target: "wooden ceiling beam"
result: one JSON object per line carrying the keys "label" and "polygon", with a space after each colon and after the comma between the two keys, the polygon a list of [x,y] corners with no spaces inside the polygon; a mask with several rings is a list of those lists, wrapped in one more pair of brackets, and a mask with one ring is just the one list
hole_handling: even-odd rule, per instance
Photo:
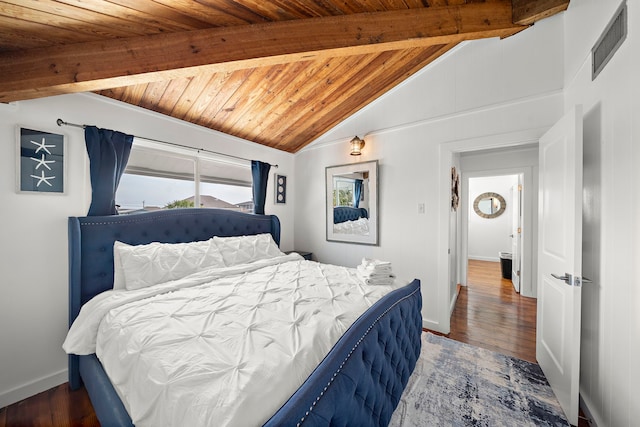
{"label": "wooden ceiling beam", "polygon": [[513,18],[513,23],[521,25],[531,25],[540,20],[564,11],[568,8],[570,0],[512,0]]}
{"label": "wooden ceiling beam", "polygon": [[76,92],[92,91],[177,78],[191,77],[203,72],[213,73],[334,57],[455,43],[467,40],[494,37],[506,37],[523,30],[526,26],[512,23],[512,5],[510,0],[452,6],[356,14],[296,20],[124,38],[2,53],[0,59],[0,103]]}

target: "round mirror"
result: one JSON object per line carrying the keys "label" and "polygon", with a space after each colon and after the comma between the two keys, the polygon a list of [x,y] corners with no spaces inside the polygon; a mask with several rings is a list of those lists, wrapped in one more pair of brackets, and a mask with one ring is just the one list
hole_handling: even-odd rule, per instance
{"label": "round mirror", "polygon": [[473,205],[475,212],[481,217],[489,219],[498,217],[506,210],[506,201],[501,195],[492,192],[488,192],[479,195],[476,198]]}

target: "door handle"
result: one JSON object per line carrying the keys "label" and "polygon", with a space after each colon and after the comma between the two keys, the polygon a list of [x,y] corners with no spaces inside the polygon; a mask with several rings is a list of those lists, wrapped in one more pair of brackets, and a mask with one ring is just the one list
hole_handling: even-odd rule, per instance
{"label": "door handle", "polygon": [[550,275],[556,279],[563,281],[568,284],[571,285],[571,283],[572,275],[565,273],[566,274],[561,276],[553,273]]}
{"label": "door handle", "polygon": [[574,276],[568,273],[565,273],[565,274],[561,276],[556,274],[551,273],[551,277],[552,276],[557,279],[563,281],[570,286],[575,286],[579,287],[584,283],[592,283],[592,281],[591,280],[586,278],[582,278],[578,276]]}

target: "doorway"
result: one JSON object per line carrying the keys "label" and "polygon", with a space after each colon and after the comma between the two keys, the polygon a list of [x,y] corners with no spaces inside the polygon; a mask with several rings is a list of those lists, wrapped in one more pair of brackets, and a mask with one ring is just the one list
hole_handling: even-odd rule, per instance
{"label": "doorway", "polygon": [[[556,145],[560,146],[568,140],[570,144],[575,140],[578,145],[578,139],[581,148],[582,138],[582,123],[575,118],[580,114],[580,109],[576,107],[572,114],[568,114],[546,134],[541,140],[542,142],[546,138],[545,144],[548,144],[543,148],[548,151],[545,153],[541,147],[540,152],[540,170],[549,163],[554,166],[553,173],[540,173],[540,177],[545,176],[545,184],[548,183],[567,182],[562,180],[562,174],[566,169],[562,167],[565,163],[562,156],[554,155],[556,152],[550,154],[548,141],[561,141]],[[553,329],[558,326],[571,323],[572,322],[564,322],[552,321],[548,323],[547,330],[542,326],[541,326],[539,321],[535,328],[539,330],[533,333],[536,333],[538,342],[536,344],[536,360],[538,360],[548,378],[549,377],[543,364],[543,358],[540,357],[540,348],[548,349],[550,347],[546,344],[553,343],[562,345],[569,340],[559,339],[552,337],[550,341],[544,345],[540,345],[540,335],[548,336],[547,331],[548,330],[556,333],[554,336],[560,335]],[[563,227],[556,227],[549,232],[550,227],[542,227],[542,225],[548,226],[549,222],[547,220],[547,215],[543,208],[548,208],[549,204],[547,200],[547,192],[543,192],[543,188],[548,188],[548,186],[542,186],[542,183],[539,191],[546,197],[541,197],[541,203],[543,199],[545,203],[540,205],[540,209],[541,215],[545,213],[544,220],[542,215],[541,218],[541,227],[547,231],[547,234],[541,233],[541,245],[546,244],[544,237],[548,235],[558,240],[557,236],[560,235],[559,231],[564,231]],[[567,406],[563,401],[550,377],[549,381],[556,394],[562,403],[562,405],[566,412],[575,424],[577,424],[577,411],[573,405],[577,404],[578,398],[572,394],[577,391],[578,387],[576,382],[572,382],[571,387],[572,396],[571,397],[571,407],[569,411],[564,407]],[[530,238],[530,242],[533,246],[533,249],[529,253],[533,261],[533,266],[535,267],[529,270],[533,278],[532,282],[534,286],[532,288],[533,292],[530,294],[535,298],[537,295],[537,287],[534,285],[537,284],[537,279],[538,261],[537,257],[538,251],[538,239]],[[468,248],[467,236],[463,238],[461,251],[462,257],[460,265],[464,271],[460,276],[461,280],[468,283],[468,268],[466,258],[464,255],[466,254],[465,247]],[[441,160],[447,160],[451,161],[453,158],[461,153],[460,147],[453,145],[443,147],[441,154]],[[548,303],[541,308],[537,307],[536,311],[539,311],[540,318],[547,319],[549,318],[549,314],[553,314],[559,312],[558,307]],[[558,297],[553,295],[549,292],[545,292],[546,287],[542,286],[541,289],[541,293],[540,298],[536,305],[540,306],[540,302],[551,301],[559,301],[563,299]],[[526,196],[523,202],[523,212],[525,213],[529,212],[533,218],[538,212],[537,201],[537,197],[533,200],[536,206],[535,209],[527,208]],[[530,183],[537,184],[538,183],[538,164],[537,162],[529,168],[536,177],[534,180],[529,179],[525,180]],[[530,222],[531,230],[530,236],[538,236],[537,226],[538,221],[536,217],[535,221]],[[573,338],[578,340],[578,347],[575,346],[575,342],[571,341],[573,348],[579,348],[579,319],[578,322],[578,331],[576,332],[574,327],[573,332],[569,334]],[[452,335],[457,326],[454,312],[450,323]],[[572,302],[573,304],[576,300],[579,309],[579,293],[575,292],[574,291],[573,296],[577,293],[578,297],[573,299],[563,298]],[[570,368],[563,371],[567,372],[571,371],[573,373],[577,372],[576,370],[577,363],[574,363]],[[564,200],[572,199],[570,200],[579,199],[580,195],[579,192],[574,196],[567,196]],[[494,325],[490,322],[488,322],[487,330],[495,330],[498,325]],[[544,271],[544,276],[541,269],[540,275],[546,279],[551,276],[548,271]],[[581,268],[563,268],[567,271],[577,271],[581,274]],[[557,132],[548,138],[547,136],[554,132],[555,128],[564,128],[560,130],[566,133]],[[459,300],[464,300],[465,294],[462,289],[458,298]],[[570,220],[564,220],[564,224],[571,223],[574,218],[569,214]],[[566,187],[570,190],[575,190],[578,186],[567,185]],[[554,276],[559,279],[569,281],[569,275],[567,274],[565,278]],[[540,258],[541,264],[545,254],[541,250]],[[464,325],[472,323],[467,319],[465,317],[464,321]],[[579,168],[568,167],[570,168],[566,168],[572,172]],[[555,267],[549,269],[559,271],[564,269]],[[537,195],[538,193],[538,189],[536,185],[535,191],[531,192]],[[561,203],[553,203],[551,206],[557,207]],[[468,199],[468,193],[466,198],[463,194],[463,202]],[[564,240],[573,242],[573,238],[564,239]],[[462,233],[465,233],[466,227],[461,228]],[[469,313],[469,308],[465,306],[465,312]],[[575,210],[567,209],[566,212],[575,212]],[[523,231],[523,232],[530,228],[525,225]],[[459,167],[463,172],[464,177],[464,167]],[[567,129],[575,131],[571,134]],[[575,157],[579,157],[577,161],[580,161],[579,156],[573,156],[575,161]],[[523,258],[526,258],[526,254],[523,252]],[[523,280],[527,276],[523,274]],[[569,353],[569,351],[563,351],[563,353]],[[570,151],[571,150],[566,150],[562,153]],[[482,306],[476,305],[476,307],[484,307]],[[573,325],[577,324],[574,320]],[[555,253],[559,252],[555,250],[555,252],[549,251]],[[568,314],[575,314],[575,310],[574,312]],[[563,389],[561,394],[565,393]],[[568,134],[570,136],[562,136]],[[471,155],[475,155],[475,153],[471,153]],[[475,163],[471,163],[472,165],[476,165]],[[502,163],[503,165],[510,163]],[[582,120],[581,115],[579,120]],[[574,414],[575,416],[575,423],[574,420]],[[536,147],[536,153],[538,150]],[[561,172],[557,172],[559,169]],[[531,173],[529,177],[531,179]]]}
{"label": "doorway", "polygon": [[[536,315],[536,299],[528,296],[525,292],[531,292],[532,268],[532,241],[538,232],[532,229],[534,213],[531,192],[537,197],[537,186],[533,184],[534,166],[505,169],[472,170],[504,161],[504,156],[519,156],[512,149],[492,152],[474,152],[461,155],[460,161],[462,173],[460,266],[462,270],[460,290],[451,317],[451,339],[461,339],[475,345],[535,363]],[[482,203],[496,204],[495,199],[505,206],[495,207],[495,213],[483,211]],[[533,162],[537,162],[537,152],[519,154]],[[512,255],[509,263],[503,262],[502,255],[508,253]],[[520,236],[514,235],[514,229],[520,228]],[[523,267],[526,262],[526,272]]]}
{"label": "doorway", "polygon": [[522,174],[509,174],[472,177],[468,178],[468,190],[467,211],[461,213],[467,217],[467,260],[484,261],[488,269],[492,263],[499,265],[503,278],[512,281],[515,292],[520,293],[521,255],[521,208]]}
{"label": "doorway", "polygon": [[[468,278],[468,258],[500,262],[500,252],[510,253],[516,256],[511,262],[514,271],[510,275],[514,280],[514,286],[523,296],[536,298],[537,293],[537,210],[538,177],[537,173],[538,149],[537,143],[526,146],[460,153],[461,189],[459,258],[459,284],[466,285]],[[499,195],[506,201],[506,208],[500,216],[488,219],[477,215],[474,209],[475,197],[485,193],[494,193]],[[514,217],[514,213],[520,215],[519,225]],[[506,164],[513,164],[511,168],[500,168]],[[519,195],[513,194],[514,188],[519,189]]]}
{"label": "doorway", "polygon": [[[461,204],[456,212],[451,208],[451,204],[442,204],[439,219],[439,229],[443,231],[438,236],[438,287],[439,291],[438,304],[439,308],[436,323],[440,332],[446,333],[450,331],[451,315],[455,306],[458,293],[458,286],[450,286],[451,276],[455,275],[456,283],[467,284],[467,255],[466,218],[459,213],[465,212],[468,195],[468,187],[464,180],[471,174],[497,175],[523,173],[526,194],[522,201],[523,211],[533,213],[525,217],[522,230],[523,242],[523,257],[521,275],[530,279],[521,285],[521,295],[537,296],[537,273],[533,267],[537,265],[537,216],[537,199],[538,175],[537,171],[539,130],[528,130],[444,143],[440,147],[439,162],[440,176],[450,176],[452,164],[461,174],[460,198]],[[440,200],[451,200],[451,180],[442,179],[439,184]],[[456,236],[455,247],[451,243],[452,235]]]}

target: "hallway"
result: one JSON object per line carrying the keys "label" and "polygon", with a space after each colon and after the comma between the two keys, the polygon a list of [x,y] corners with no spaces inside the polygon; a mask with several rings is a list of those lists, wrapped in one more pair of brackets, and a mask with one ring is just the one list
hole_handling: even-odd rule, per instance
{"label": "hallway", "polygon": [[451,319],[451,330],[449,338],[463,342],[535,363],[536,329],[536,299],[522,296],[514,291],[511,281],[502,278],[500,264],[496,262],[469,260],[468,271],[468,286],[461,287]]}
{"label": "hallway", "polygon": [[[514,291],[511,281],[502,278],[500,263],[495,262],[468,260],[468,286],[461,287],[452,316],[449,338],[511,356],[536,363],[536,321],[537,299],[524,297]],[[590,427],[581,409],[578,427]]]}

